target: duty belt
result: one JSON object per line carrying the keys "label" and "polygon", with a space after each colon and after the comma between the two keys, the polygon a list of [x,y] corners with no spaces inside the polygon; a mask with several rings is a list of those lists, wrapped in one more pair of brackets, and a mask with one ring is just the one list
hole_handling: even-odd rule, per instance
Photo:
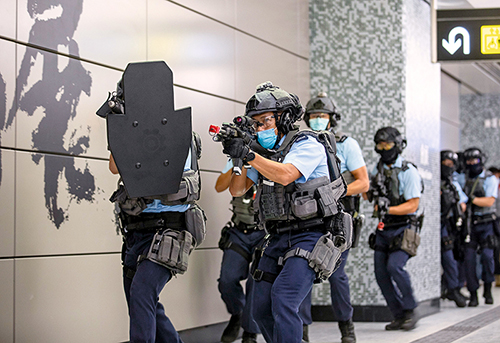
{"label": "duty belt", "polygon": [[246,224],[242,222],[238,223],[240,224],[235,225],[235,228],[240,231],[246,234],[259,230],[258,226],[254,224]]}
{"label": "duty belt", "polygon": [[185,212],[163,212],[159,213],[143,213],[137,216],[128,216],[127,218],[126,231],[141,230],[146,230],[157,229],[161,227],[167,227],[175,229],[179,229],[184,227],[185,219]]}
{"label": "duty belt", "polygon": [[292,231],[292,233],[298,233],[306,231],[324,231],[324,222],[322,218],[314,218],[306,220],[284,221],[276,221],[278,222],[268,221],[266,224],[266,230],[270,233],[276,233],[278,234],[286,232]]}
{"label": "duty belt", "polygon": [[402,226],[410,224],[412,219],[416,218],[416,216],[414,215],[387,215],[383,220],[384,226],[384,230],[395,230],[401,227]]}
{"label": "duty belt", "polygon": [[472,222],[474,225],[487,223],[495,221],[497,217],[495,213],[489,213],[491,214],[486,214],[481,216],[475,215],[473,215],[472,220]]}

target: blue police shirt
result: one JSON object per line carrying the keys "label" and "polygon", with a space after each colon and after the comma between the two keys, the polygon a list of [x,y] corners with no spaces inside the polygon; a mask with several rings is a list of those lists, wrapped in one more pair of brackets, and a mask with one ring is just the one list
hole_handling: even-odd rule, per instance
{"label": "blue police shirt", "polygon": [[[413,165],[409,163],[408,166],[409,168],[405,171],[403,171],[398,174],[399,186],[399,194],[403,196],[406,201],[415,198],[420,198],[422,189],[421,182],[421,178],[417,169]],[[395,167],[401,168],[404,159],[399,155],[395,162],[391,167],[391,169]],[[378,171],[376,166],[372,171],[372,175],[376,175]],[[383,169],[390,169],[387,165],[383,164]]]}
{"label": "blue police shirt", "polygon": [[[146,209],[142,213],[150,213],[173,212],[185,212],[190,206],[189,204],[181,205],[173,205],[169,206],[167,205],[163,205],[159,199],[154,199],[152,203],[148,204]],[[184,168],[184,171],[187,171],[191,169],[191,149],[189,149],[188,157],[187,157]]]}
{"label": "blue police shirt", "polygon": [[229,171],[229,170],[233,168],[233,163],[231,158],[229,158],[224,168],[221,172],[223,174],[224,174]]}
{"label": "blue police shirt", "polygon": [[349,137],[342,142],[339,142],[336,144],[337,148],[337,155],[341,161],[340,168],[340,172],[351,171],[358,169],[366,165],[362,155],[361,149],[358,143],[355,139]]}
{"label": "blue police shirt", "polygon": [[[295,166],[302,175],[302,176],[295,181],[295,183],[304,183],[309,180],[325,176],[329,177],[329,173],[326,153],[323,145],[317,141],[313,136],[304,136],[295,142],[292,146],[282,162],[284,164],[290,163]],[[258,171],[254,168],[249,168],[247,171],[247,177],[251,179],[256,184],[258,180]],[[280,141],[278,147],[283,143],[285,136]]]}
{"label": "blue police shirt", "polygon": [[462,188],[458,182],[459,181],[453,180],[452,183],[455,187],[459,195],[459,203],[467,203],[468,199],[467,195],[464,192]]}

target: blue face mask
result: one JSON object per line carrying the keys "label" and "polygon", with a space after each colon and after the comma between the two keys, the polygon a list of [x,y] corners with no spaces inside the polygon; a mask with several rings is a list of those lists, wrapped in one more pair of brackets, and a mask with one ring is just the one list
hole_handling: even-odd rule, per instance
{"label": "blue face mask", "polygon": [[273,148],[277,140],[277,135],[274,128],[266,130],[257,132],[257,139],[260,145],[266,149],[269,149]]}
{"label": "blue face mask", "polygon": [[309,124],[312,130],[323,130],[327,129],[328,124],[330,120],[326,118],[314,118],[316,119],[311,119],[309,120]]}

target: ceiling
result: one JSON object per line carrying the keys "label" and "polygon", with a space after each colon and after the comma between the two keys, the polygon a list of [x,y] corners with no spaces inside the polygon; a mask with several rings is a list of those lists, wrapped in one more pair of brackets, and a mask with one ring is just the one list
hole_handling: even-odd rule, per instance
{"label": "ceiling", "polygon": [[[464,93],[474,92],[480,94],[500,94],[500,61],[488,61],[486,62],[445,62],[441,63],[441,70],[461,83],[461,88]],[[485,8],[500,8],[500,0],[434,0],[436,4],[437,9],[462,9]]]}

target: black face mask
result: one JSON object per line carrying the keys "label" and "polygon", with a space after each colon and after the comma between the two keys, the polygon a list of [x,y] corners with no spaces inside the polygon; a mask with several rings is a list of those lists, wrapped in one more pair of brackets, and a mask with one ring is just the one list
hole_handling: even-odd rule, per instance
{"label": "black face mask", "polygon": [[472,165],[466,165],[466,169],[470,178],[474,178],[478,176],[483,170],[483,165],[480,163]]}
{"label": "black face mask", "polygon": [[441,167],[441,179],[444,180],[451,178],[452,174],[453,174],[454,168],[452,167],[447,166],[442,164]]}
{"label": "black face mask", "polygon": [[394,164],[399,154],[395,146],[392,149],[388,150],[376,150],[376,152],[380,154],[382,162],[386,164],[386,165],[390,165]]}

